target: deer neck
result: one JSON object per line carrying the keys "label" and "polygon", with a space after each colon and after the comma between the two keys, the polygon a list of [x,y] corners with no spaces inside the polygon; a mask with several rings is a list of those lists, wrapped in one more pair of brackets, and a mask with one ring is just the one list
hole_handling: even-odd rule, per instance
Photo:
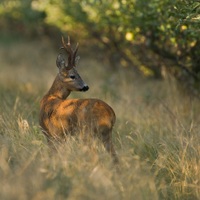
{"label": "deer neck", "polygon": [[50,89],[47,94],[48,96],[52,96],[63,100],[67,98],[70,94],[72,92],[65,87],[64,86],[59,77],[59,75],[57,75]]}

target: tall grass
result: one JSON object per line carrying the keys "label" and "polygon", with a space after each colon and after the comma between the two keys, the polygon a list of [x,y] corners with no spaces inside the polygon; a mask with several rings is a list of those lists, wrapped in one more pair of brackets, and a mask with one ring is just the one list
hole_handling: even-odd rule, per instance
{"label": "tall grass", "polygon": [[116,71],[107,70],[106,63],[93,59],[89,55],[81,60],[79,71],[82,77],[90,86],[90,90],[86,93],[74,93],[69,97],[92,97],[99,98],[109,103],[115,109],[117,120],[113,133],[113,140],[120,158],[120,172],[116,171],[109,156],[101,144],[97,141],[88,146],[75,138],[70,138],[54,155],[49,151],[45,138],[42,134],[38,125],[39,101],[50,86],[56,73],[55,60],[57,53],[47,41],[21,42],[0,47],[1,70],[0,81],[0,199],[36,199],[137,199],[200,199],[200,166],[199,159],[200,155],[199,134],[200,130],[199,101],[180,93],[173,79],[163,81],[143,80],[139,79],[132,74],[131,69],[127,69]]}

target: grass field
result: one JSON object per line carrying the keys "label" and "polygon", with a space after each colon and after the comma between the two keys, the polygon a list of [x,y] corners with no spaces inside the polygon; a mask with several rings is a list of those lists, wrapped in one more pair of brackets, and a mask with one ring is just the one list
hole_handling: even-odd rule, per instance
{"label": "grass field", "polygon": [[101,200],[108,199],[118,200],[169,199],[193,200],[200,199],[200,114],[200,105],[198,100],[187,96],[179,92],[174,80],[170,77],[167,81],[141,80],[133,75],[131,69],[117,70],[111,71],[105,62],[100,62],[88,54],[80,47],[81,58],[79,71],[82,77],[91,89],[85,93],[73,93],[69,98],[76,97],[84,98],[93,97],[99,98],[110,104],[116,112],[117,120],[113,133],[113,140],[120,159],[119,173],[112,163],[110,157],[98,141],[88,147],[82,142],[72,138],[55,154],[51,154],[48,149],[45,137],[41,133],[38,123],[39,101],[49,88],[57,72],[55,61],[57,53],[48,40],[42,39],[42,41],[13,41],[8,44],[1,42],[0,49],[0,170],[0,200],[20,200],[31,199],[35,200],[68,199],[76,200],[89,199]]}

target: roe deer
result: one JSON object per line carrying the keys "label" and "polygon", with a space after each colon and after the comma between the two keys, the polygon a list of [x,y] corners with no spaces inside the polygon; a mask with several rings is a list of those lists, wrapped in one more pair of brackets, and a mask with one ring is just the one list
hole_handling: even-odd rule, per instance
{"label": "roe deer", "polygon": [[78,130],[82,130],[84,135],[89,135],[89,130],[95,138],[95,136],[101,139],[106,150],[110,153],[112,157],[114,162],[118,162],[118,159],[112,143],[112,129],[116,119],[115,114],[113,110],[109,105],[102,101],[98,99],[67,99],[71,92],[72,91],[87,91],[89,88],[84,82],[76,70],[77,59],[78,43],[74,51],[71,47],[69,36],[67,45],[62,36],[62,43],[63,47],[60,47],[65,50],[68,56],[68,61],[67,66],[64,58],[62,54],[58,55],[56,62],[59,71],[51,87],[47,93],[41,101],[40,106],[40,117],[39,122],[43,132],[46,136],[49,144],[52,145],[56,141],[60,141],[64,140],[67,135],[72,135],[76,134]]}

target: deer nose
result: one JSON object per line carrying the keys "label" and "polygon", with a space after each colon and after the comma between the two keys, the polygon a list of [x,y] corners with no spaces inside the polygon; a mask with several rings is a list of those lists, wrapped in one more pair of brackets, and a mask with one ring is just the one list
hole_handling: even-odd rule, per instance
{"label": "deer nose", "polygon": [[88,87],[87,85],[83,87],[80,91],[85,91],[89,90],[89,85]]}

